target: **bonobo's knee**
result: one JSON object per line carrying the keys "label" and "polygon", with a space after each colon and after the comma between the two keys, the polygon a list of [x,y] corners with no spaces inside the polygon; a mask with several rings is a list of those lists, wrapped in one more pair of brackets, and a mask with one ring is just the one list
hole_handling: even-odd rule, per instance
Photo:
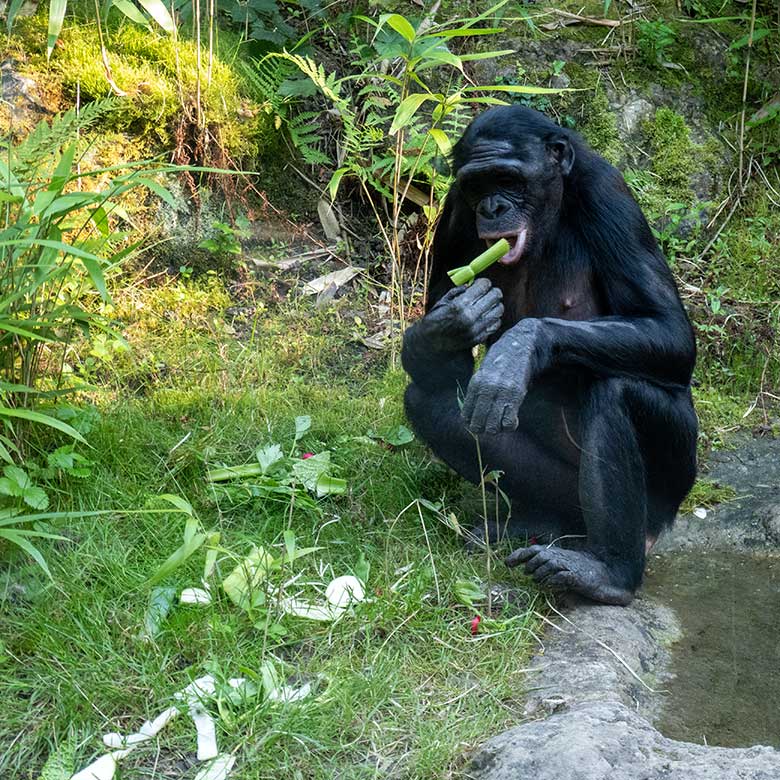
{"label": "bonobo's knee", "polygon": [[404,407],[408,419],[413,422],[425,413],[426,408],[430,409],[431,402],[428,396],[419,386],[414,383],[410,383],[407,387],[404,396]]}
{"label": "bonobo's knee", "polygon": [[611,377],[595,380],[589,391],[589,401],[591,406],[606,410],[618,412],[623,410],[634,383],[629,380],[619,377]]}

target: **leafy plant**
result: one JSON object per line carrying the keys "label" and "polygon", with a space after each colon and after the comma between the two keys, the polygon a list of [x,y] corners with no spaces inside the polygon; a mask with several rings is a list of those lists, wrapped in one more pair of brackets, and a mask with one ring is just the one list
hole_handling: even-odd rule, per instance
{"label": "leafy plant", "polygon": [[[111,10],[116,9],[128,20],[144,26],[150,26],[150,19],[154,21],[168,33],[174,33],[174,21],[163,0],[138,0],[141,9],[131,0],[95,0],[95,9],[98,22],[104,24]],[[49,0],[49,9],[47,47],[47,58],[51,56],[61,32],[68,6],[68,0]],[[10,0],[6,14],[6,25],[10,34],[17,16],[24,4],[24,0]]]}
{"label": "leafy plant", "polygon": [[[351,48],[357,72],[341,77],[326,71],[323,65],[301,54],[285,52],[269,54],[258,66],[258,85],[263,83],[270,106],[278,113],[280,124],[292,114],[290,103],[295,101],[294,84],[287,68],[274,63],[292,64],[314,84],[339,118],[334,155],[319,132],[319,145],[315,145],[314,115],[308,114],[306,129],[297,133],[305,159],[322,164],[322,155],[329,156],[336,167],[327,188],[334,200],[344,179],[355,179],[370,205],[391,258],[391,309],[403,322],[407,305],[399,280],[404,209],[411,203],[423,211],[428,221],[416,267],[425,269],[434,227],[450,177],[439,173],[438,161],[449,155],[453,141],[462,131],[474,106],[504,104],[504,99],[485,93],[550,94],[561,90],[521,85],[475,85],[465,77],[464,63],[513,54],[511,49],[458,54],[451,50],[451,41],[466,37],[489,36],[502,32],[504,28],[481,26],[509,1],[504,0],[471,19],[436,25],[427,20],[416,23],[398,13],[383,14],[377,19],[356,15],[355,20],[373,33],[367,42],[356,33]],[[277,92],[287,86],[287,98],[271,97],[269,86],[276,85]],[[389,221],[384,208],[376,202],[376,195],[389,201]],[[433,84],[450,83],[446,92],[434,89]],[[448,71],[444,77],[439,76],[440,69]]]}
{"label": "leafy plant", "polygon": [[[54,411],[40,408],[40,401],[55,402],[72,388],[61,387],[66,349],[77,334],[112,334],[110,323],[96,312],[98,302],[110,302],[105,275],[117,269],[137,248],[116,225],[117,218],[125,217],[120,198],[134,188],[145,187],[170,203],[173,197],[154,178],[158,173],[177,170],[177,166],[156,166],[144,163],[79,173],[79,160],[85,149],[78,136],[118,106],[113,100],[86,105],[78,115],[74,109],[54,119],[50,126],[42,121],[22,143],[0,142],[0,387],[0,460],[6,464],[0,487],[0,508],[6,525],[2,537],[20,544],[21,537],[13,532],[13,518],[26,522],[19,514],[18,501],[41,511],[49,503],[42,489],[33,482],[33,472],[47,479],[62,471],[79,477],[88,466],[87,460],[67,446],[51,452],[44,467],[34,464],[23,449],[23,425],[36,424],[52,428],[84,443],[82,433]],[[89,190],[89,182],[108,179],[107,183]],[[21,545],[29,552],[30,544]]]}
{"label": "leafy plant", "polygon": [[236,28],[242,31],[246,39],[283,46],[298,38],[295,28],[290,21],[304,12],[310,15],[315,15],[322,10],[323,4],[320,0],[301,0],[295,3],[278,2],[274,0],[219,0],[216,8],[222,17],[230,20]]}
{"label": "leafy plant", "polygon": [[669,59],[668,49],[676,43],[676,33],[672,28],[661,20],[649,21],[641,20],[637,22],[637,45],[644,60],[649,64],[661,64]]}
{"label": "leafy plant", "polygon": [[[294,499],[299,508],[317,509],[317,505],[307,496],[307,491],[319,497],[346,493],[347,481],[332,474],[331,453],[326,450],[316,454],[306,453],[301,457],[295,458],[292,451],[286,456],[279,444],[272,443],[258,447],[255,453],[256,462],[236,466],[211,469],[208,474],[208,480],[225,494],[235,499],[240,499],[245,496],[285,501]],[[293,448],[308,431],[311,425],[311,418],[307,416],[298,416],[295,422],[295,436]]]}
{"label": "leafy plant", "polygon": [[230,254],[237,255],[241,253],[240,239],[249,235],[249,224],[247,218],[239,217],[236,221],[236,227],[220,221],[212,222],[212,236],[200,242],[198,246],[218,255]]}

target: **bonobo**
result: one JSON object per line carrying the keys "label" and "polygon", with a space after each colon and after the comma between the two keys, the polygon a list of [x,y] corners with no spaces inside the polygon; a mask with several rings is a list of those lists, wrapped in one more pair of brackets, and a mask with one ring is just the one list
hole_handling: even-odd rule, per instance
{"label": "bonobo", "polygon": [[[529,108],[515,106],[492,109],[475,118],[453,150],[454,179],[435,235],[426,314],[405,332],[401,361],[412,379],[405,396],[406,412],[414,428],[440,458],[469,481],[481,480],[476,435],[484,471],[502,471],[499,486],[513,501],[509,522],[489,526],[490,537],[506,535],[533,543],[515,550],[505,559],[508,566],[522,565],[542,587],[577,592],[593,600],[613,604],[628,604],[642,579],[646,553],[662,530],[670,525],[695,476],[697,423],[689,388],[696,354],[693,333],[668,266],[641,211],[620,174],[576,135]],[[503,236],[512,248],[470,287],[453,287],[446,270],[462,265]],[[473,346],[484,343],[489,347],[481,364],[474,372]],[[567,544],[561,537],[579,538],[579,544]]]}

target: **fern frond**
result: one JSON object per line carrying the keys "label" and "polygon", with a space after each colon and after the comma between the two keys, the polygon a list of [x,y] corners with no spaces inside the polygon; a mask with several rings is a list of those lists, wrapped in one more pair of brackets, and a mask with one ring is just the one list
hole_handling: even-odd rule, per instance
{"label": "fern frond", "polygon": [[17,173],[38,168],[41,162],[68,142],[76,138],[79,131],[88,129],[119,108],[121,101],[116,98],[109,98],[98,101],[94,101],[85,105],[78,111],[74,108],[54,117],[51,123],[39,122],[30,134],[20,143],[13,147],[13,165]]}
{"label": "fern frond", "polygon": [[332,159],[321,150],[322,141],[320,124],[316,120],[320,120],[320,113],[310,111],[300,113],[288,120],[287,127],[291,140],[307,164],[314,165],[332,165]]}

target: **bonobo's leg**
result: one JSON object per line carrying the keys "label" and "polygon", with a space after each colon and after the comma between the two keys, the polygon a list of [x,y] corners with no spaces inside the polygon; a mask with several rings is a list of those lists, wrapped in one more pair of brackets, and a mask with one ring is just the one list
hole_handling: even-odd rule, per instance
{"label": "bonobo's leg", "polygon": [[[628,604],[640,582],[644,570],[647,538],[672,521],[678,506],[692,482],[695,461],[695,422],[688,399],[638,381],[613,378],[594,381],[583,408],[579,484],[580,501],[587,532],[585,550],[577,551],[536,545],[513,552],[506,561],[509,566],[525,563],[526,570],[540,584],[559,590],[572,590],[597,601],[615,604]],[[665,475],[661,473],[660,457],[647,469],[642,447],[651,432],[656,442],[667,441]]]}
{"label": "bonobo's leg", "polygon": [[627,382],[621,379],[595,380],[584,402],[581,421],[581,454],[579,480],[579,495],[587,533],[586,549],[578,551],[536,545],[513,552],[506,560],[509,566],[525,563],[526,570],[539,584],[561,590],[572,590],[597,601],[616,604],[628,604],[640,582],[644,567],[647,518],[647,495],[644,469],[636,433],[629,409]]}
{"label": "bonobo's leg", "polygon": [[[646,407],[656,410],[656,414],[638,414],[635,419],[641,450],[644,456],[648,491],[648,516],[647,520],[648,548],[653,544],[663,530],[672,524],[681,503],[693,485],[696,475],[696,455],[698,424],[689,389],[674,394],[654,386],[643,385],[641,395]],[[658,410],[663,410],[663,425],[657,425]]]}
{"label": "bonobo's leg", "polygon": [[[483,472],[502,471],[499,487],[511,499],[512,513],[508,523],[487,522],[487,533],[491,542],[507,536],[526,540],[535,537],[548,542],[562,534],[583,532],[578,506],[576,460],[559,457],[554,449],[541,443],[546,437],[538,440],[522,427],[524,423],[538,428],[543,414],[529,408],[528,420],[520,413],[521,427],[515,432],[479,435],[479,453],[474,435],[467,430],[461,412],[457,392],[453,387],[434,392],[412,382],[407,389],[405,399],[406,416],[420,438],[424,440],[436,455],[467,480],[478,485],[481,479],[480,458]],[[479,522],[472,532],[477,539],[485,538],[485,522]],[[550,414],[560,421],[560,408]]]}

